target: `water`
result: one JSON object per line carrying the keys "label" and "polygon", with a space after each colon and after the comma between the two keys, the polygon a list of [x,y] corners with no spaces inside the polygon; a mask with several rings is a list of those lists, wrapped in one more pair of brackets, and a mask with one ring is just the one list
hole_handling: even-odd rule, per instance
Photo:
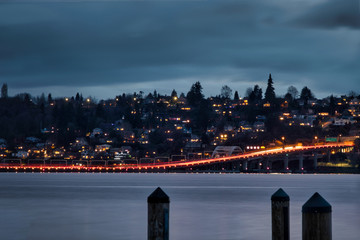
{"label": "water", "polygon": [[108,240],[131,239],[138,240],[147,238],[147,196],[159,185],[170,197],[170,240],[257,239],[271,239],[271,210],[270,197],[281,186],[290,196],[290,231],[291,239],[301,239],[301,207],[314,192],[318,191],[333,206],[333,239],[358,240],[360,235],[360,175],[268,175],[246,174],[103,174],[29,173],[0,173],[0,229],[1,239],[22,240],[65,240],[94,240],[104,239]]}

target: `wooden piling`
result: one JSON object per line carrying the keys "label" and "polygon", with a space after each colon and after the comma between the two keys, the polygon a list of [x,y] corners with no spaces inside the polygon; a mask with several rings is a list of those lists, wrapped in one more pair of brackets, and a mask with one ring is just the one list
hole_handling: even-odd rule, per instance
{"label": "wooden piling", "polygon": [[166,193],[159,187],[147,198],[148,206],[148,240],[169,240],[169,206],[170,200]]}
{"label": "wooden piling", "polygon": [[280,188],[271,196],[272,214],[272,240],[289,240],[290,231],[289,230],[289,202],[290,198],[282,188]]}
{"label": "wooden piling", "polygon": [[302,207],[302,240],[331,240],[332,238],[331,207],[331,206],[320,194],[316,192]]}

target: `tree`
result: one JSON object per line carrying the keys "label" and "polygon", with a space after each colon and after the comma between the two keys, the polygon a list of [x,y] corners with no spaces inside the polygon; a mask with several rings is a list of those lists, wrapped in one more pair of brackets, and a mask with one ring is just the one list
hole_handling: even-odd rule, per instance
{"label": "tree", "polygon": [[258,102],[262,100],[262,89],[257,85],[255,85],[253,90],[252,91],[249,96],[249,101],[253,103],[256,102]]}
{"label": "tree", "polygon": [[24,101],[26,104],[30,104],[31,102],[31,95],[27,93],[24,93]]}
{"label": "tree", "polygon": [[268,78],[267,88],[265,94],[265,100],[269,102],[269,103],[273,103],[275,99],[275,93],[273,85],[273,81],[270,73],[269,76],[269,80]]}
{"label": "tree", "polygon": [[154,89],[153,96],[156,100],[158,97],[157,91],[155,90]]}
{"label": "tree", "polygon": [[77,91],[76,97],[75,98],[76,102],[79,102],[80,100],[80,95]]}
{"label": "tree", "polygon": [[174,88],[171,94],[171,98],[173,99],[178,97],[177,94],[177,93]]}
{"label": "tree", "polygon": [[293,101],[294,100],[295,100],[298,95],[299,92],[298,91],[296,87],[292,86],[290,86],[287,91],[287,93],[291,95]]}
{"label": "tree", "polygon": [[1,98],[7,98],[8,96],[8,87],[6,83],[5,82],[2,86],[1,91]]}
{"label": "tree", "polygon": [[306,105],[308,101],[309,100],[314,98],[314,96],[311,91],[306,85],[302,90],[301,92],[300,99],[303,100]]}
{"label": "tree", "polygon": [[248,87],[245,93],[245,96],[249,98],[253,91],[253,89],[249,87],[249,89]]}
{"label": "tree", "polygon": [[230,99],[230,98],[232,94],[232,90],[229,86],[225,85],[223,87],[222,85],[221,92],[221,97],[225,99]]}
{"label": "tree", "polygon": [[48,103],[51,103],[52,101],[52,96],[50,92],[48,95]]}
{"label": "tree", "polygon": [[348,96],[352,99],[356,97],[358,95],[355,91],[351,90],[348,94]]}
{"label": "tree", "polygon": [[261,101],[262,99],[262,89],[257,85],[255,85],[254,88],[253,92],[254,92],[256,102],[257,101]]}
{"label": "tree", "polygon": [[189,92],[188,92],[186,97],[189,104],[193,106],[195,106],[199,104],[204,97],[202,93],[202,87],[199,81],[197,81],[197,82],[193,84]]}
{"label": "tree", "polygon": [[171,96],[170,103],[174,104],[177,103],[178,97],[177,92],[175,90],[174,88],[171,94]]}
{"label": "tree", "polygon": [[237,100],[235,101],[239,100],[239,96],[238,91],[235,91],[234,98],[234,100]]}
{"label": "tree", "polygon": [[37,97],[37,103],[38,105],[45,104],[46,100],[45,98],[45,94],[43,92],[40,97]]}

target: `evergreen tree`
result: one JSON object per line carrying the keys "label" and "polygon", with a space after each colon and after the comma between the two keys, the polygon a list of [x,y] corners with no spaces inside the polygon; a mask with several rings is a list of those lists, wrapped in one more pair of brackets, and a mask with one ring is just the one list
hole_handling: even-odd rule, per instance
{"label": "evergreen tree", "polygon": [[176,104],[178,99],[177,92],[175,90],[174,88],[171,94],[171,96],[170,103],[175,104]]}
{"label": "evergreen tree", "polygon": [[200,83],[201,82],[197,82],[193,84],[189,92],[188,92],[186,97],[189,104],[193,106],[195,106],[199,104],[204,97],[202,93],[202,87]]}
{"label": "evergreen tree", "polygon": [[172,98],[176,97],[177,99],[177,93],[174,88],[171,94],[171,98]]}
{"label": "evergreen tree", "polygon": [[1,91],[1,98],[7,98],[8,96],[8,87],[6,83],[5,82],[2,86]]}
{"label": "evergreen tree", "polygon": [[48,103],[51,103],[52,101],[52,96],[50,92],[48,95]]}
{"label": "evergreen tree", "polygon": [[149,93],[146,98],[148,99],[152,99],[153,97],[152,93]]}
{"label": "evergreen tree", "polygon": [[248,99],[249,97],[249,102],[252,103],[254,103],[256,98],[255,93],[256,92],[252,91],[249,96]]}
{"label": "evergreen tree", "polygon": [[314,97],[314,96],[311,91],[306,85],[302,90],[300,95],[300,99],[304,101],[305,104],[307,104],[308,100],[313,99]]}
{"label": "evergreen tree", "polygon": [[239,100],[239,96],[238,91],[235,91],[234,98],[234,100],[237,100],[235,101]]}
{"label": "evergreen tree", "polygon": [[253,90],[251,92],[249,96],[249,101],[253,103],[256,102],[260,102],[262,99],[262,89],[257,85],[255,85]]}
{"label": "evergreen tree", "polygon": [[30,105],[31,103],[31,95],[27,93],[24,93],[24,97],[23,102],[24,100],[25,104]]}
{"label": "evergreen tree", "polygon": [[40,97],[39,102],[41,104],[46,102],[45,95],[43,92]]}
{"label": "evergreen tree", "polygon": [[245,93],[245,96],[249,98],[251,97],[249,96],[253,93],[253,89],[249,87],[249,89],[248,87]]}
{"label": "evergreen tree", "polygon": [[255,85],[254,88],[254,92],[256,101],[261,101],[263,96],[262,95],[262,89],[257,85]]}
{"label": "evergreen tree", "polygon": [[270,103],[274,103],[275,99],[275,93],[273,85],[273,81],[270,73],[269,76],[269,80],[268,78],[267,88],[265,94],[265,100],[269,102]]}

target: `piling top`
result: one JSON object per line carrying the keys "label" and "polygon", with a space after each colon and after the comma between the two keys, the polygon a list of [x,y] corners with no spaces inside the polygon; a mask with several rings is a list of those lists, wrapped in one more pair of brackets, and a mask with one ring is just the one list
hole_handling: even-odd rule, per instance
{"label": "piling top", "polygon": [[147,202],[150,203],[169,203],[170,201],[170,200],[167,194],[159,187],[148,197]]}
{"label": "piling top", "polygon": [[274,201],[289,201],[290,199],[287,193],[281,188],[280,188],[271,196],[271,200]]}
{"label": "piling top", "polygon": [[313,195],[302,207],[302,212],[305,213],[330,213],[331,211],[331,205],[317,192],[313,194]]}

